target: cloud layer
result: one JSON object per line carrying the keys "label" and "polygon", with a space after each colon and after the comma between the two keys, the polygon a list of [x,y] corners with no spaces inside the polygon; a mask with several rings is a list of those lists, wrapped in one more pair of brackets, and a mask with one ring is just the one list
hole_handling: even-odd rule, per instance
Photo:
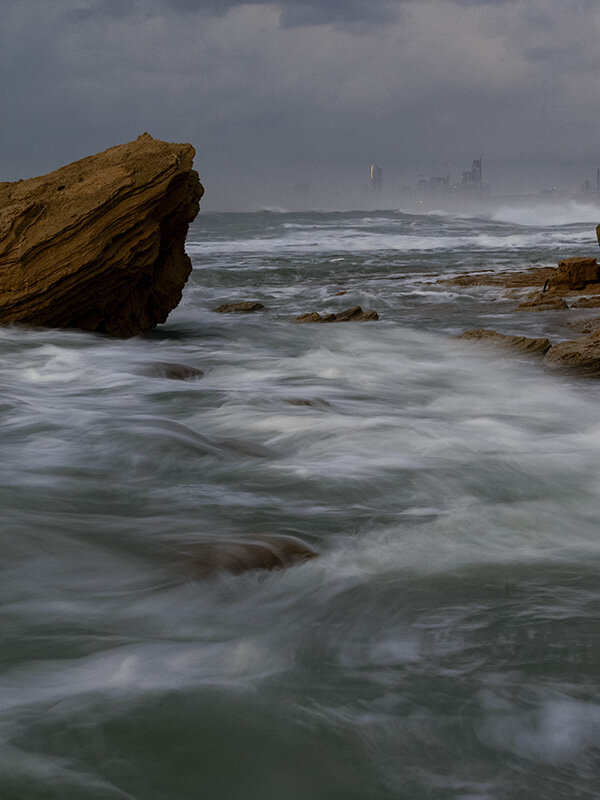
{"label": "cloud layer", "polygon": [[461,170],[483,150],[490,179],[500,186],[580,181],[594,173],[600,160],[599,127],[600,8],[590,0],[450,0],[273,0],[243,3],[232,0],[22,0],[4,0],[0,53],[5,125],[0,136],[0,171],[7,180],[34,174],[148,131],[161,138],[192,141],[197,148],[199,170],[216,197],[274,192],[276,187],[302,182],[344,186],[364,175],[372,160],[382,164],[388,181],[411,182],[420,174]]}

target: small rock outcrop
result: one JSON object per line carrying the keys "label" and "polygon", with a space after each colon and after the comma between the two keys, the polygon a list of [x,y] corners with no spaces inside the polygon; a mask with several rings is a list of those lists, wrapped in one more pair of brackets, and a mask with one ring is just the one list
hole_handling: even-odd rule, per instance
{"label": "small rock outcrop", "polygon": [[464,332],[456,338],[462,339],[484,341],[530,355],[542,357],[549,351],[552,345],[547,338],[534,338],[522,336],[504,334],[488,329],[475,329]]}
{"label": "small rock outcrop", "polygon": [[600,295],[596,295],[594,296],[588,296],[579,298],[576,302],[572,304],[571,308],[596,308],[600,307]]}
{"label": "small rock outcrop", "polygon": [[562,297],[554,296],[550,296],[545,293],[538,293],[531,298],[518,304],[518,309],[528,311],[564,310],[568,308],[568,304]]}
{"label": "small rock outcrop", "polygon": [[582,334],[588,334],[600,332],[600,316],[586,319],[573,321],[574,322],[566,323],[574,330]]}
{"label": "small rock outcrop", "polygon": [[356,306],[337,313],[331,313],[323,316],[316,312],[311,312],[303,314],[295,318],[294,322],[305,323],[325,323],[336,322],[359,321],[374,321],[380,319],[378,314],[375,310],[364,312],[360,306]]}
{"label": "small rock outcrop", "polygon": [[225,303],[212,310],[221,313],[253,313],[258,311],[265,310],[265,306],[261,303],[256,301],[241,301],[241,302]]}
{"label": "small rock outcrop", "polygon": [[600,378],[600,332],[579,339],[562,342],[550,348],[544,359],[545,366],[554,371],[563,371],[583,377]]}
{"label": "small rock outcrop", "polygon": [[203,190],[192,164],[195,152],[191,145],[162,142],[145,133],[136,140],[75,162],[46,175],[22,181],[0,184],[0,324],[22,323],[50,327],[70,327],[122,336],[137,335],[165,321],[171,310],[178,304],[192,267],[184,248],[189,223],[196,217]]}

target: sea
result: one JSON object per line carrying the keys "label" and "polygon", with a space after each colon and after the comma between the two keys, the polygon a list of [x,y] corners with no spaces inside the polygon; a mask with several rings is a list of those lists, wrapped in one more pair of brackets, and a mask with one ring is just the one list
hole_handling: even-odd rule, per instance
{"label": "sea", "polygon": [[[0,799],[5,800],[589,800],[600,797],[600,383],[551,373],[539,361],[455,338],[466,329],[481,328],[560,340],[572,338],[571,321],[597,315],[597,310],[518,312],[518,300],[496,286],[455,286],[442,280],[464,273],[546,267],[567,256],[596,255],[599,207],[567,202],[530,208],[508,205],[474,213],[408,210],[222,213],[202,211],[190,229],[186,246],[194,267],[180,305],[156,331],[122,341],[76,331],[0,327]],[[319,557],[288,569],[197,577],[189,564],[198,543],[276,535],[297,536],[319,552]],[[297,325],[297,314],[337,312],[357,305],[379,313],[379,321]],[[266,309],[252,314],[214,312],[221,303],[256,300]],[[176,381],[164,364],[202,370]]]}

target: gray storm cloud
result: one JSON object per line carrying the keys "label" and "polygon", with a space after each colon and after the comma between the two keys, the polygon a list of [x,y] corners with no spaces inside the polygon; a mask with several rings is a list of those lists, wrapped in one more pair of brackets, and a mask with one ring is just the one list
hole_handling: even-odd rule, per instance
{"label": "gray storm cloud", "polygon": [[190,141],[197,147],[199,168],[208,187],[207,202],[234,207],[246,197],[268,198],[297,182],[338,187],[340,192],[363,179],[372,160],[383,165],[387,185],[413,182],[419,174],[462,170],[483,151],[489,180],[504,189],[560,183],[574,185],[594,173],[600,158],[598,121],[600,8],[587,0],[565,4],[556,0],[345,0],[286,0],[244,3],[224,0],[5,0],[0,38],[0,62],[5,124],[0,135],[0,169],[5,179],[25,177],[133,137],[146,130],[161,138]]}

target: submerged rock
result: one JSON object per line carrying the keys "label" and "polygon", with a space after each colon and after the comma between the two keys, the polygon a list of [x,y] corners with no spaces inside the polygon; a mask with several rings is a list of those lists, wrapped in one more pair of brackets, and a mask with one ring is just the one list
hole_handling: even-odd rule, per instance
{"label": "submerged rock", "polygon": [[46,175],[19,182],[0,184],[0,324],[20,323],[59,328],[70,327],[122,336],[136,335],[164,322],[172,309],[178,304],[192,265],[183,248],[189,224],[196,216],[203,190],[192,164],[195,152],[191,144],[174,144],[156,140],[146,133],[134,141],[77,161]]}
{"label": "submerged rock", "polygon": [[168,362],[157,362],[157,363],[145,366],[142,373],[148,376],[176,380],[187,380],[199,378],[204,374],[202,370],[187,365]]}
{"label": "submerged rock", "polygon": [[329,407],[331,404],[327,401],[323,399],[319,398],[310,399],[300,398],[284,398],[284,402],[291,405],[298,406],[308,406],[315,407],[313,406]]}
{"label": "submerged rock", "polygon": [[261,303],[256,301],[240,301],[242,302],[225,303],[212,310],[221,313],[251,313],[262,310],[265,310],[265,306]]}
{"label": "submerged rock", "polygon": [[317,312],[309,312],[296,317],[294,321],[302,323],[324,323],[335,322],[358,321],[374,321],[380,319],[378,314],[375,310],[366,312],[359,306],[358,306],[339,312],[322,316]]}
{"label": "submerged rock", "polygon": [[245,539],[227,539],[197,543],[190,552],[188,562],[195,577],[208,577],[220,572],[236,574],[255,569],[270,570],[285,568],[317,557],[318,553],[312,547],[296,537],[284,535],[266,535]]}
{"label": "submerged rock", "polygon": [[545,357],[544,362],[545,366],[554,371],[564,371],[584,377],[600,378],[600,332],[579,339],[562,342],[550,348]]}
{"label": "submerged rock", "polygon": [[534,338],[522,336],[502,334],[490,329],[475,329],[464,332],[456,338],[490,342],[497,345],[530,355],[542,357],[552,346],[550,342],[547,338]]}

